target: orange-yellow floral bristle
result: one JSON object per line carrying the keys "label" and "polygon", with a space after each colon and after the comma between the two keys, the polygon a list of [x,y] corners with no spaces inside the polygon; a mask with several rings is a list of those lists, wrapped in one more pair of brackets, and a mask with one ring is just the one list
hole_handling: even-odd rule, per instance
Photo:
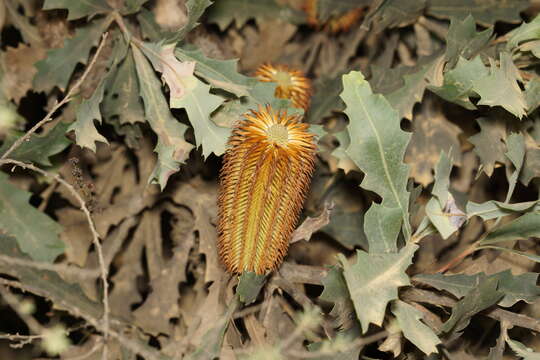
{"label": "orange-yellow floral bristle", "polygon": [[336,33],[344,31],[347,31],[364,16],[365,10],[367,8],[358,8],[352,9],[340,16],[331,16],[325,24],[321,24],[318,18],[318,11],[317,0],[304,0],[303,8],[307,16],[307,23],[312,26],[318,28],[322,25],[324,30],[331,33]]}
{"label": "orange-yellow floral bristle", "polygon": [[294,107],[303,109],[307,111],[310,102],[311,90],[311,81],[306,77],[302,71],[291,69],[285,65],[279,65],[263,64],[256,70],[255,75],[259,81],[268,82],[276,82],[277,84],[275,92],[275,97],[291,100]]}
{"label": "orange-yellow floral bristle", "polygon": [[267,105],[244,115],[244,119],[237,123],[229,139],[220,176],[220,186],[218,202],[218,250],[221,260],[230,273],[241,273],[247,271],[263,274],[278,267],[287,251],[290,239],[295,227],[307,193],[314,167],[316,146],[314,136],[308,130],[308,124],[301,123],[296,116],[289,116],[283,111],[277,112]]}

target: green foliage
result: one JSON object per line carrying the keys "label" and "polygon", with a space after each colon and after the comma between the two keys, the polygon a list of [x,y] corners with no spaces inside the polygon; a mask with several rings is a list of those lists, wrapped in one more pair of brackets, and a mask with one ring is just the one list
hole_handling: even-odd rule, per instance
{"label": "green foliage", "polygon": [[498,289],[504,293],[503,297],[498,303],[500,306],[509,307],[522,300],[528,303],[532,303],[540,298],[540,287],[536,285],[538,273],[526,273],[519,275],[513,275],[509,269],[495,274],[487,276],[483,273],[479,273],[472,275],[459,274],[455,275],[429,274],[420,274],[415,276],[413,280],[429,285],[437,289],[447,291],[458,298],[462,298],[474,288],[483,281],[487,279],[498,279]]}
{"label": "green foliage", "polygon": [[405,271],[411,263],[414,254],[418,247],[415,245],[411,244],[401,249],[399,253],[388,253],[380,254],[368,253],[358,250],[356,263],[351,266],[343,255],[338,255],[339,260],[343,268],[343,272],[350,295],[358,318],[361,324],[363,333],[367,333],[370,322],[381,327],[388,302],[398,298],[398,288],[402,286],[406,286],[410,284],[409,279]]}
{"label": "green foliage", "polygon": [[441,342],[433,330],[420,321],[423,317],[423,313],[410,305],[402,301],[398,300],[393,303],[392,312],[396,317],[398,323],[405,337],[413,343],[427,355],[438,352],[437,347]]}
{"label": "green foliage", "polygon": [[[350,121],[348,129],[351,142],[346,152],[359,168],[365,173],[365,177],[361,184],[363,188],[374,191],[384,199],[380,205],[371,205],[380,209],[372,210],[382,215],[399,212],[401,216],[401,220],[406,238],[410,237],[410,229],[407,206],[409,195],[406,189],[408,173],[408,166],[403,163],[403,158],[410,135],[401,130],[399,124],[400,118],[384,97],[372,93],[369,84],[360,72],[352,72],[343,76],[343,90],[341,97],[347,106],[345,111]],[[387,241],[395,242],[398,232],[386,235]],[[365,229],[378,226],[368,222],[366,217]],[[377,241],[377,239],[367,239],[371,241]]]}
{"label": "green foliage", "polygon": [[158,137],[158,141],[154,150],[158,155],[158,162],[151,176],[150,182],[156,180],[163,190],[166,185],[169,178],[173,173],[177,172],[181,163],[184,162],[192,148],[192,145],[186,142],[183,136],[188,127],[177,121],[172,115],[168,106],[165,98],[161,91],[161,85],[150,65],[141,52],[137,48],[132,48],[134,58],[136,66],[140,89],[140,94],[144,103],[146,119]]}
{"label": "green foliage", "polygon": [[451,316],[443,325],[441,329],[444,332],[460,332],[468,325],[472,316],[481,311],[495,304],[504,296],[503,292],[498,289],[498,279],[494,277],[483,280],[472,289],[453,307]]}
{"label": "green foliage", "polygon": [[519,13],[529,6],[528,0],[511,0],[495,3],[490,0],[477,0],[472,3],[468,0],[431,0],[429,3],[428,12],[434,16],[449,18],[454,17],[463,19],[471,15],[478,21],[483,24],[493,24],[497,21],[512,22],[520,22]]}
{"label": "green foliage", "polygon": [[108,12],[112,10],[109,6],[106,0],[82,0],[78,1],[66,0],[45,0],[43,7],[44,10],[55,9],[68,9],[68,20],[73,20],[88,16],[91,17],[95,15]]}
{"label": "green foliage", "polygon": [[47,91],[56,86],[61,90],[65,90],[75,67],[79,63],[86,64],[91,48],[95,46],[99,40],[102,34],[111,23],[112,18],[105,18],[93,22],[88,26],[78,29],[74,37],[65,41],[62,48],[49,50],[45,59],[38,62],[36,65],[38,72],[34,78],[34,87],[39,91]]}
{"label": "green foliage", "polygon": [[266,281],[266,277],[263,275],[258,275],[253,272],[243,272],[239,279],[239,282],[237,288],[237,293],[241,302],[248,305],[256,301],[258,295],[264,285]]}
{"label": "green foliage", "polygon": [[[25,162],[32,162],[46,166],[52,166],[51,157],[63,151],[72,143],[68,138],[66,138],[65,133],[70,125],[66,123],[60,122],[44,135],[32,135],[29,140],[24,142],[9,155],[9,158]],[[0,148],[0,155],[6,152],[9,147],[23,134],[16,132],[9,135]]]}
{"label": "green foliage", "polygon": [[13,185],[8,180],[8,175],[4,173],[0,173],[0,230],[6,234],[14,237],[22,251],[28,254],[33,260],[51,262],[60,254],[64,252],[65,245],[59,238],[59,233],[63,230],[61,226],[44,213],[38,210],[28,203],[32,194],[28,192],[24,191]]}

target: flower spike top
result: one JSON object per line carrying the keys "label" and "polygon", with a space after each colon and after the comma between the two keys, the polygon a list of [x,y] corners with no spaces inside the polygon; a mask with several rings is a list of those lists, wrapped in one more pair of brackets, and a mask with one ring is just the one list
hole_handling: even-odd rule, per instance
{"label": "flower spike top", "polygon": [[304,109],[306,112],[309,106],[311,92],[311,81],[306,77],[302,71],[291,69],[285,65],[279,65],[263,64],[256,70],[255,75],[259,81],[268,82],[276,82],[277,84],[275,95],[276,97],[291,100],[294,107]]}

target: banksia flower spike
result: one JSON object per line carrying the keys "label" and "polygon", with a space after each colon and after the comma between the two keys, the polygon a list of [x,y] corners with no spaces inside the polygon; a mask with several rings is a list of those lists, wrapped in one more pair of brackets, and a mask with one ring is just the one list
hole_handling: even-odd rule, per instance
{"label": "banksia flower spike", "polygon": [[[343,31],[347,31],[365,15],[365,8],[356,8],[348,11],[340,16],[331,16],[323,26],[325,31],[335,34]],[[317,4],[318,0],[305,0],[303,7],[307,15],[307,23],[312,26],[317,28],[321,26],[321,24],[318,18],[318,8]]]}
{"label": "banksia flower spike", "polygon": [[285,111],[276,112],[268,105],[243,116],[246,118],[237,123],[229,140],[220,177],[220,189],[218,203],[219,215],[218,230],[219,234],[218,247],[220,258],[229,272],[240,273],[247,271],[263,274],[270,270],[276,269],[286,254],[291,236],[297,222],[313,173],[316,147],[313,134],[308,132],[308,124],[301,123],[297,116],[288,116]]}
{"label": "banksia flower spike", "polygon": [[303,109],[307,111],[309,105],[311,93],[311,81],[299,70],[294,70],[285,65],[277,65],[263,64],[256,70],[255,75],[259,81],[268,82],[276,82],[277,84],[275,95],[278,98],[288,99],[292,101],[294,107]]}

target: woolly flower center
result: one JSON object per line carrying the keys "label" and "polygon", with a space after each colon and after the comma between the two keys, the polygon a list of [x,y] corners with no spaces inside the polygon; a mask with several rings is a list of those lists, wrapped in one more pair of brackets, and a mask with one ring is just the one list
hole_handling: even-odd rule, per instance
{"label": "woolly flower center", "polygon": [[275,81],[277,82],[280,87],[285,88],[292,86],[292,81],[291,76],[288,72],[282,71],[278,71],[274,76]]}
{"label": "woolly flower center", "polygon": [[267,133],[270,140],[279,145],[286,145],[288,141],[288,131],[286,127],[280,124],[274,124],[268,128]]}

